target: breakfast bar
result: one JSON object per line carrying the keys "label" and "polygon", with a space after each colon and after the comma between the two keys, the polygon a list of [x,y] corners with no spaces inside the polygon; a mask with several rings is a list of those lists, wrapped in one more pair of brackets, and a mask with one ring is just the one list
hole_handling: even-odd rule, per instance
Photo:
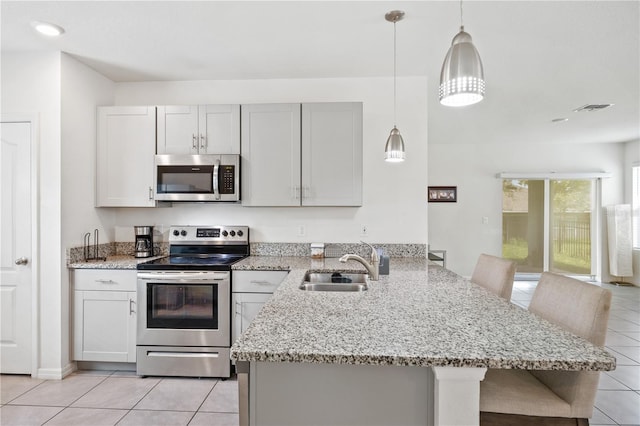
{"label": "breakfast bar", "polygon": [[[606,351],[535,316],[524,309],[503,300],[455,273],[422,259],[392,259],[390,274],[370,283],[369,289],[362,292],[309,292],[298,289],[306,271],[360,271],[360,264],[354,262],[340,263],[335,259],[292,265],[282,265],[287,259],[274,257],[272,262],[291,270],[288,276],[242,336],[233,345],[231,352],[241,374],[248,374],[248,424],[405,424],[466,425],[479,423],[479,384],[488,368],[499,369],[576,370],[609,371],[615,369],[615,358]],[[249,258],[236,265],[237,269],[276,268],[262,257],[259,264],[251,264],[255,259]]]}

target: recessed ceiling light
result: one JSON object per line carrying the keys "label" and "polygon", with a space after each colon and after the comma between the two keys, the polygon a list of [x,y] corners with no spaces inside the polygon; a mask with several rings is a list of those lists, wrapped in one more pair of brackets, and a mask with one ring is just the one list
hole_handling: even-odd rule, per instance
{"label": "recessed ceiling light", "polygon": [[557,118],[550,120],[555,123],[561,122],[565,122],[569,120],[568,118]]}
{"label": "recessed ceiling light", "polygon": [[45,22],[36,21],[32,21],[31,24],[34,29],[40,33],[47,36],[51,37],[55,37],[60,35],[65,32],[63,28],[57,25]]}

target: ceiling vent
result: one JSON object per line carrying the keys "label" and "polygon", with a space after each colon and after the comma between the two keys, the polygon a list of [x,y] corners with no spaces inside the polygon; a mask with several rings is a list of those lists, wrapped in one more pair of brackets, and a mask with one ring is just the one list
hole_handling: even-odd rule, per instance
{"label": "ceiling vent", "polygon": [[613,104],[587,104],[585,105],[573,110],[575,112],[580,112],[585,111],[590,112],[602,110],[609,107],[613,106]]}

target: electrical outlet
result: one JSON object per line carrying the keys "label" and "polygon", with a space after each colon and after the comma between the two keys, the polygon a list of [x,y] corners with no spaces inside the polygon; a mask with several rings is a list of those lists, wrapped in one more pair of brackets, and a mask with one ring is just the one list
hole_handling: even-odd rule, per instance
{"label": "electrical outlet", "polygon": [[486,224],[485,225],[489,223],[489,218],[487,217],[482,217],[482,224]]}
{"label": "electrical outlet", "polygon": [[298,236],[302,237],[306,235],[306,229],[305,225],[298,225]]}
{"label": "electrical outlet", "polygon": [[364,236],[362,237],[368,236],[368,229],[367,225],[363,224],[362,223],[360,230],[360,236]]}

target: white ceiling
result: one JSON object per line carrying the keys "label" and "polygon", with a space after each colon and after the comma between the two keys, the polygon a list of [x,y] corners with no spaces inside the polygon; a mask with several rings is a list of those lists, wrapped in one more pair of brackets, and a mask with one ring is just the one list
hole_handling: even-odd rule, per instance
{"label": "white ceiling", "polygon": [[[484,63],[487,97],[478,105],[458,109],[443,107],[437,102],[437,88],[441,64],[459,25],[459,2],[453,1],[99,1],[1,1],[1,51],[63,50],[115,81],[362,77],[393,76],[393,25],[383,19],[386,12],[396,9],[405,10],[406,18],[397,24],[398,76],[428,76],[429,88],[428,122],[430,143],[517,143],[618,142],[640,139],[640,1],[464,1],[464,20]],[[66,33],[55,40],[36,35],[29,24],[33,20],[52,22],[65,28]],[[589,103],[614,103],[613,107],[602,111],[575,113],[571,110]],[[569,122],[551,123],[557,117],[568,117]]]}

